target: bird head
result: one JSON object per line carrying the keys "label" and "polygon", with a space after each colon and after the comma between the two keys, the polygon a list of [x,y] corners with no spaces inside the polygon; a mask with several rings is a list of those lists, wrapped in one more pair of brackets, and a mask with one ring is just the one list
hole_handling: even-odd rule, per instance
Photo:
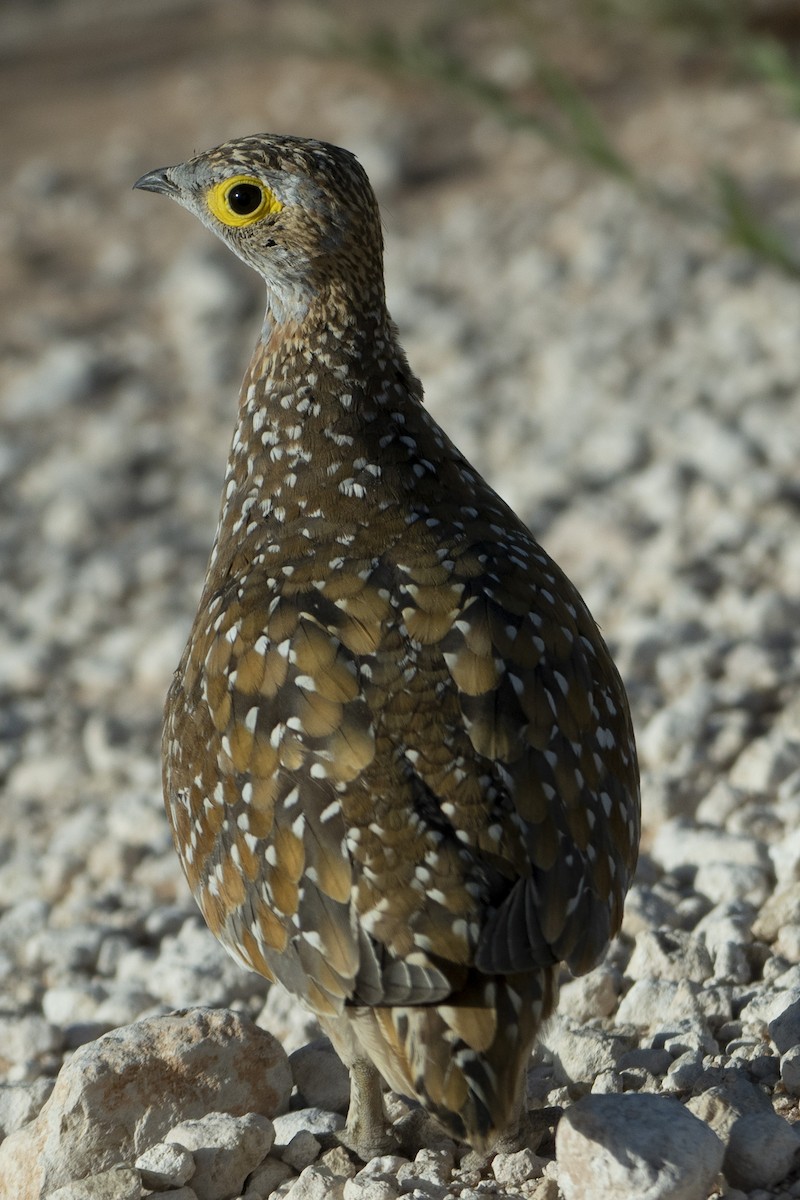
{"label": "bird head", "polygon": [[148,171],[133,187],[167,195],[189,210],[227,244],[233,252],[265,279],[276,313],[286,319],[302,320],[313,303],[333,293],[340,302],[363,308],[383,299],[381,227],[377,204],[366,174],[354,155],[341,148],[311,139],[263,134],[232,140],[175,166]]}

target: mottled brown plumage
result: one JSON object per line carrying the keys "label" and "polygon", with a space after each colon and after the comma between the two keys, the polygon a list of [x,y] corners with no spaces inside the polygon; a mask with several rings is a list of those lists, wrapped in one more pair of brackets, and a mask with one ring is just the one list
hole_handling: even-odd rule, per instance
{"label": "mottled brown plumage", "polygon": [[558,963],[583,972],[596,963],[619,924],[640,836],[635,745],[623,686],[590,614],[572,584],[428,415],[384,304],[380,221],[372,192],[358,162],[344,150],[308,140],[264,135],[234,141],[179,166],[149,173],[136,186],[169,194],[192,211],[265,278],[268,298],[263,329],[242,389],[217,534],[195,623],[167,700],[164,736],[164,794],[182,866],[210,927],[240,963],[285,986],[317,1015],[352,1074],[349,1140],[365,1156],[387,1145],[378,1076],[431,1111],[451,1133],[481,1149],[518,1126],[524,1069],[539,1025],[553,1008]]}

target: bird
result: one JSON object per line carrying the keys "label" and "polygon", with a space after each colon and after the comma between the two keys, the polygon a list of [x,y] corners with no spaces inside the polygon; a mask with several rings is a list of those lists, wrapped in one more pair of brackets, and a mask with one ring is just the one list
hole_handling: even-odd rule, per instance
{"label": "bird", "polygon": [[386,1087],[416,1102],[447,1134],[482,1154],[497,1146],[525,1144],[525,1071],[540,1027],[555,1008],[560,971],[586,972],[600,960],[620,924],[638,853],[641,802],[635,740],[625,688],[595,621],[577,590],[515,513],[464,457],[426,408],[385,303],[382,218],[366,173],[353,153],[323,141],[261,133],[232,140],[175,166],[149,171],[133,186],[170,197],[192,213],[266,282],[265,316],[240,393],[217,527],[196,616],[166,700],[163,731],[163,782],[166,809],[183,871],[208,926],[239,964],[284,987],[316,1017],[350,1074],[350,1107],[341,1140],[365,1161],[395,1145],[383,1098]]}

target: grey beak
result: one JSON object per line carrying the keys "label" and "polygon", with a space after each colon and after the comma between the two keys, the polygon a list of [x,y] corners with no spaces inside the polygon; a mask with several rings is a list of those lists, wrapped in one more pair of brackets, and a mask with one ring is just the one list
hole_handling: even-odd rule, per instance
{"label": "grey beak", "polygon": [[146,173],[133,184],[133,188],[145,190],[170,196],[176,196],[178,188],[168,175],[170,168],[160,168]]}

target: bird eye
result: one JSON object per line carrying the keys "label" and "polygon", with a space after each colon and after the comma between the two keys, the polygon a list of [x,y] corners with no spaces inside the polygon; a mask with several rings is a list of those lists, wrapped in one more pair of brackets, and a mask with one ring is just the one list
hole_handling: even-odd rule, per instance
{"label": "bird eye", "polygon": [[249,225],[270,214],[274,214],[281,211],[283,204],[268,187],[255,177],[239,175],[221,181],[210,188],[206,197],[210,211],[221,223],[230,227],[241,227]]}
{"label": "bird eye", "polygon": [[261,188],[253,184],[245,183],[239,183],[229,189],[227,195],[227,202],[234,213],[241,216],[251,215],[258,209],[262,202],[263,194]]}

